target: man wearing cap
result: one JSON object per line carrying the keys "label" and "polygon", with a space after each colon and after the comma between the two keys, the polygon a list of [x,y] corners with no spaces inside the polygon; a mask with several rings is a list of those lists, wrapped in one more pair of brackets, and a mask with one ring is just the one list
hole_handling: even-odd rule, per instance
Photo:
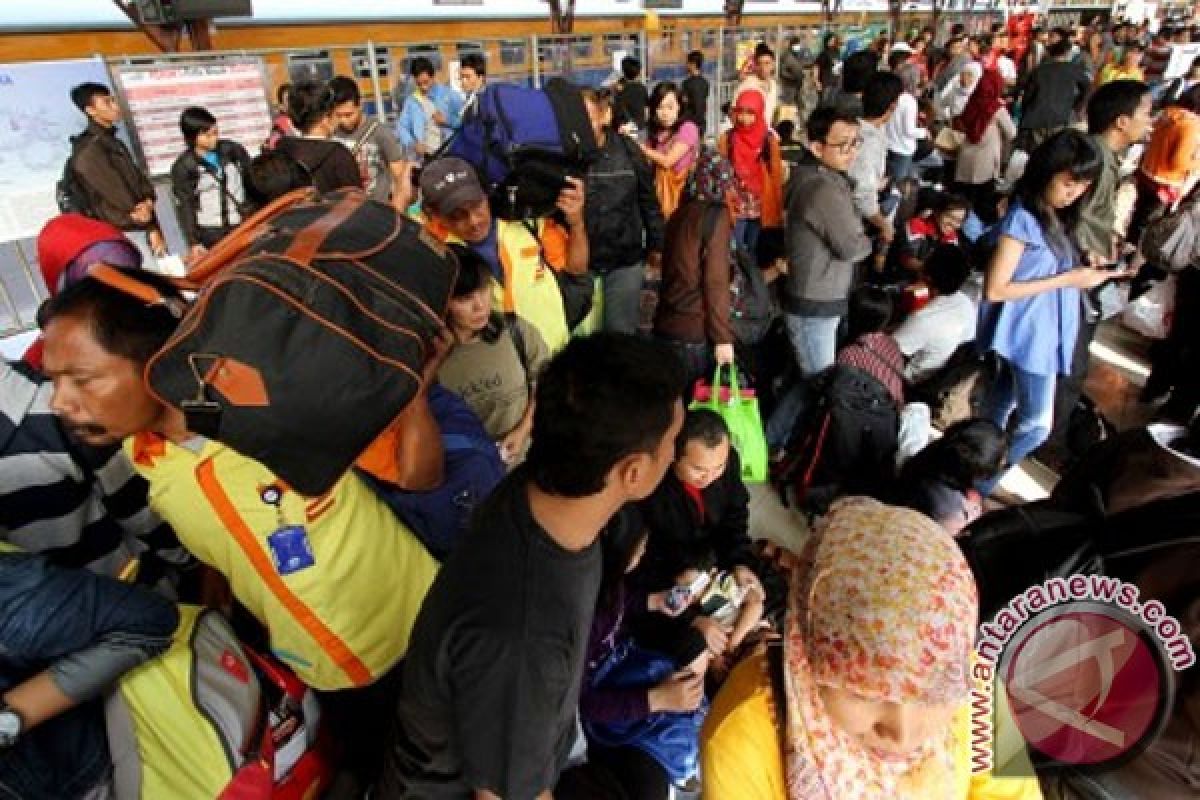
{"label": "man wearing cap", "polygon": [[493,305],[500,312],[517,314],[535,326],[551,351],[556,352],[566,344],[570,335],[562,295],[552,270],[583,274],[588,268],[588,243],[584,218],[584,189],[582,181],[571,177],[558,197],[557,208],[565,220],[565,226],[552,217],[529,221],[500,220],[493,217],[487,198],[472,167],[459,158],[443,158],[431,163],[423,170],[420,183],[422,202],[430,233],[443,242],[465,244],[487,261],[496,277]]}
{"label": "man wearing cap", "polygon": [[[0,538],[29,552],[46,554],[55,565],[88,568],[94,572],[150,585],[173,583],[179,569],[192,563],[169,527],[147,507],[147,483],[135,473],[127,457],[116,446],[90,447],[68,434],[51,409],[52,385],[41,373],[42,343],[40,339],[27,351],[23,363],[0,362]],[[143,259],[139,251],[114,225],[79,214],[63,214],[48,222],[37,239],[38,260],[50,296],[81,280],[90,264],[101,262],[136,269]]]}

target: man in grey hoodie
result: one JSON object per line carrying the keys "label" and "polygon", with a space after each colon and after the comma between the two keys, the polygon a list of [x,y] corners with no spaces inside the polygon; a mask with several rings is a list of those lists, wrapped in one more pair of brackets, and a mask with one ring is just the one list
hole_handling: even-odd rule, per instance
{"label": "man in grey hoodie", "polygon": [[787,222],[786,233],[788,273],[782,296],[788,332],[801,371],[806,376],[814,375],[835,363],[838,326],[848,307],[848,298],[858,263],[871,254],[872,246],[855,203],[852,184],[846,174],[862,144],[858,119],[849,114],[829,107],[815,110],[807,122],[808,150],[793,170],[787,189]]}

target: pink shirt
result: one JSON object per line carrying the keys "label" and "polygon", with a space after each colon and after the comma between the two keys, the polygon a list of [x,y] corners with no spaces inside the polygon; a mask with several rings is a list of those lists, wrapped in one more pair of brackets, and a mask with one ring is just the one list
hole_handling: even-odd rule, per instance
{"label": "pink shirt", "polygon": [[686,121],[679,128],[675,135],[662,140],[655,144],[655,150],[665,155],[675,142],[682,142],[688,145],[688,150],[673,168],[676,174],[685,174],[695,162],[698,156],[700,136],[698,127],[692,122]]}

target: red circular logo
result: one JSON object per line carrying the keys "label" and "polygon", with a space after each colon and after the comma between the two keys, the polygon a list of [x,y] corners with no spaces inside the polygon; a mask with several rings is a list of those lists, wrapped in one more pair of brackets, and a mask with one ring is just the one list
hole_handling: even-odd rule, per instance
{"label": "red circular logo", "polygon": [[1165,657],[1146,632],[1119,610],[1096,603],[1071,603],[1044,613],[1014,637],[1006,651],[1006,667],[1001,671],[1017,728],[1032,747],[1056,762],[1067,765],[1100,765],[1134,754],[1151,741],[1166,718],[1172,686]]}

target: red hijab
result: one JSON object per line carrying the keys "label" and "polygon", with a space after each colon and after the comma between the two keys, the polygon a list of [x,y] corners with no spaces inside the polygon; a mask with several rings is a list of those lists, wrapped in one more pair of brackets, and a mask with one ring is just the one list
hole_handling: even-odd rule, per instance
{"label": "red hijab", "polygon": [[971,143],[976,144],[980,142],[997,111],[1004,105],[1002,97],[1004,89],[1004,82],[997,70],[987,68],[983,73],[962,112],[957,119],[954,127],[965,134]]}
{"label": "red hijab", "polygon": [[[762,154],[768,132],[767,124],[764,118],[765,99],[762,93],[756,89],[746,89],[737,95],[732,111],[735,119],[735,124],[730,134],[729,156],[734,168],[735,173],[745,187],[756,196],[761,197],[764,187]],[[747,127],[736,124],[736,112],[739,109],[755,111],[755,122]]]}

